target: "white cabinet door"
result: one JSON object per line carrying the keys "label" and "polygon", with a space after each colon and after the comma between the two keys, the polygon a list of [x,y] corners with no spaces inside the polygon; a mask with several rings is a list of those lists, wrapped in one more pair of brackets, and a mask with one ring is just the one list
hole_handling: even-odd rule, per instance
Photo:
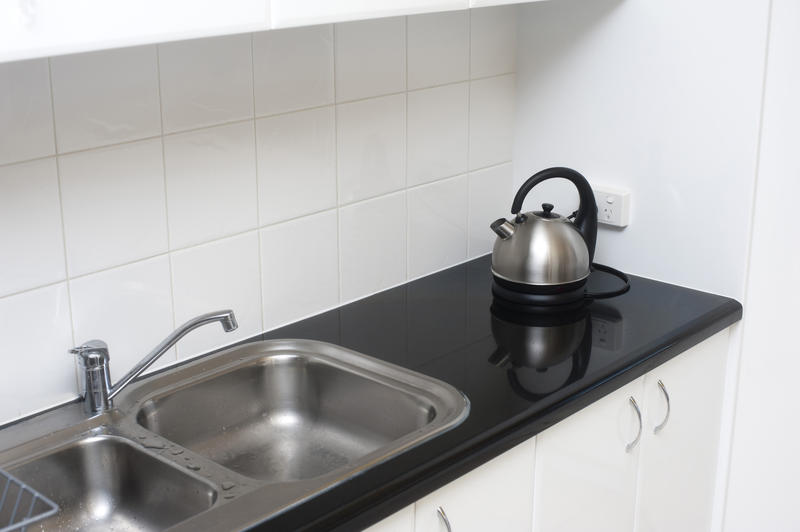
{"label": "white cabinet door", "polygon": [[[728,329],[714,336],[645,375],[645,430],[639,462],[638,508],[636,530],[640,532],[705,531],[710,529],[714,493],[725,370],[729,338]],[[669,418],[658,432],[654,434],[654,428],[664,422],[667,412],[666,397],[658,384],[662,382],[669,397]]]}
{"label": "white cabinet door", "polygon": [[489,531],[516,532],[529,532],[531,528],[531,517],[533,498],[534,438],[532,438],[501,455],[418,501],[415,510],[415,532],[447,532],[443,520],[438,514],[437,508],[442,507],[454,532],[485,532]]}
{"label": "white cabinet door", "polygon": [[414,504],[412,504],[364,530],[366,532],[414,532]]}
{"label": "white cabinet door", "polygon": [[637,402],[641,401],[643,378],[639,378],[541,433],[537,437],[537,444],[534,491],[533,528],[534,532],[580,531],[607,532],[625,532],[633,530],[635,505],[638,444],[627,452],[626,445],[635,440],[639,426],[638,418],[629,398],[634,397]]}
{"label": "white cabinet door", "polygon": [[327,0],[272,0],[271,5],[271,16],[273,27],[277,28],[383,17],[442,11],[466,9],[470,6],[468,0],[339,0],[335,1]]}

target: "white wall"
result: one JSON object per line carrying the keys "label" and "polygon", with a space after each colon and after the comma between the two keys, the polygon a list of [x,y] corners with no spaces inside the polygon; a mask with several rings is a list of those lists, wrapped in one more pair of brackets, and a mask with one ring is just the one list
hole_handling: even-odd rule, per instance
{"label": "white wall", "polygon": [[797,393],[797,379],[800,372],[800,349],[796,332],[797,322],[796,304],[800,297],[797,276],[800,271],[800,239],[794,218],[797,214],[800,195],[800,74],[800,5],[792,0],[773,0],[768,54],[759,166],[744,322],[743,339],[729,484],[724,527],[727,532],[761,530],[784,531],[800,529],[800,519],[796,506],[800,471],[798,415],[800,404]]}
{"label": "white wall", "polygon": [[[241,328],[231,335],[207,328],[185,338],[160,364],[168,364],[487,252],[493,237],[487,226],[511,194],[511,143],[514,111],[516,7],[398,18],[241,35],[0,64],[0,338],[0,423],[76,396],[77,385],[70,347],[93,337],[110,342],[113,376],[120,376],[177,325],[196,314],[220,308],[234,308]],[[20,381],[20,357],[27,377]]]}
{"label": "white wall", "polygon": [[[517,183],[547,166],[569,166],[584,174],[592,183],[622,186],[632,191],[633,207],[630,226],[624,230],[600,229],[597,260],[639,274],[738,298],[743,296],[752,189],[754,181],[767,14],[767,1],[729,2],[724,0],[655,2],[644,0],[561,0],[528,5],[523,9],[519,29],[517,126],[514,149],[514,175]],[[571,213],[578,201],[566,184],[550,182],[529,197],[528,208],[549,199],[559,213]]]}
{"label": "white wall", "polygon": [[[800,369],[800,351],[793,331],[800,290],[794,280],[800,269],[800,250],[793,217],[800,192],[800,61],[800,6],[789,0],[749,2],[652,2],[637,0],[583,2],[565,0],[525,7],[521,17],[518,62],[518,116],[513,173],[517,184],[535,171],[550,165],[569,165],[585,173],[590,181],[626,187],[634,193],[631,226],[621,231],[600,229],[597,258],[632,272],[735,297],[744,303],[744,322],[734,330],[729,363],[718,477],[717,502],[712,531],[797,530],[800,522],[794,505],[800,466],[796,442],[796,376]],[[564,184],[545,186],[528,204],[552,198],[561,212],[570,212],[578,201]]]}

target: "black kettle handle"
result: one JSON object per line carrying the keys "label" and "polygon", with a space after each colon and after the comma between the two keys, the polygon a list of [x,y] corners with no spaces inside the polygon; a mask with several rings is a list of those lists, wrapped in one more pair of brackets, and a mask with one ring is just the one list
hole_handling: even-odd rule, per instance
{"label": "black kettle handle", "polygon": [[520,213],[524,199],[533,187],[543,181],[554,178],[563,178],[572,182],[578,190],[580,205],[573,223],[582,235],[587,245],[590,261],[593,260],[596,243],[597,231],[597,206],[592,189],[586,178],[576,171],[565,167],[552,167],[536,173],[523,183],[515,196],[512,204],[511,213],[515,215]]}

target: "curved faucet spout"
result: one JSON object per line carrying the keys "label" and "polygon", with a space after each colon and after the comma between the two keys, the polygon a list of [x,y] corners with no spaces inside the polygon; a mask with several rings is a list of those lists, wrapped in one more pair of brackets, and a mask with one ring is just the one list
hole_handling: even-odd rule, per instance
{"label": "curved faucet spout", "polygon": [[238,323],[232,310],[222,310],[201,315],[189,320],[174,331],[160,343],[143,359],[114,385],[109,390],[108,399],[110,400],[180,340],[184,336],[191,331],[204,325],[216,322],[220,322],[225,333],[238,329]]}

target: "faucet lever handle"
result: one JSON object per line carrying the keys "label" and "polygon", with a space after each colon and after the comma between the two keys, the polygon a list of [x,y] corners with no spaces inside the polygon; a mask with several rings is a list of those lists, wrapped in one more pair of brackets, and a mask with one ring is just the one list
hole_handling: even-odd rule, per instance
{"label": "faucet lever handle", "polygon": [[108,347],[107,343],[103,341],[98,339],[94,339],[86,342],[79,346],[70,349],[70,353],[77,354],[81,353],[81,352],[97,350],[108,351]]}
{"label": "faucet lever handle", "polygon": [[100,365],[109,361],[109,353],[108,346],[105,341],[94,339],[96,340],[90,340],[79,346],[73,348],[69,350],[70,353],[80,356],[88,366]]}

